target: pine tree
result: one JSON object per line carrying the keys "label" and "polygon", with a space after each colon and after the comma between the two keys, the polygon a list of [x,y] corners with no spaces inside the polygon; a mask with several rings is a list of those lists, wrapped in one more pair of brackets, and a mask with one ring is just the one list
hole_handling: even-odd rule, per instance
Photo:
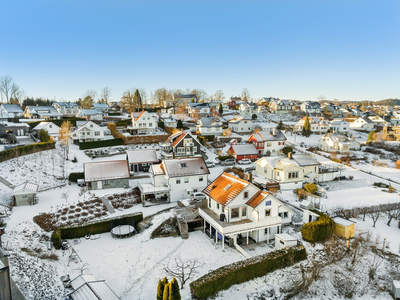
{"label": "pine tree", "polygon": [[375,131],[371,131],[368,135],[367,141],[369,142],[373,142],[374,140]]}
{"label": "pine tree", "polygon": [[223,107],[221,102],[218,109],[220,115],[222,115],[223,111]]}
{"label": "pine tree", "polygon": [[164,289],[165,285],[164,287],[164,281],[161,281],[161,279],[159,279],[157,289],[157,294],[156,299],[159,300],[163,300],[163,295]]}
{"label": "pine tree", "polygon": [[306,115],[303,127],[302,134],[304,136],[308,136],[306,137],[310,136],[311,132],[311,128],[309,120],[308,115]]}
{"label": "pine tree", "polygon": [[281,130],[285,128],[284,127],[282,120],[280,120],[278,124],[277,129]]}
{"label": "pine tree", "polygon": [[181,121],[180,118],[177,122],[177,128],[182,129],[183,127],[182,119]]}
{"label": "pine tree", "polygon": [[141,108],[142,110],[142,101],[141,96],[138,89],[136,89],[134,96],[134,101],[136,104],[138,110],[139,112]]}
{"label": "pine tree", "polygon": [[163,295],[163,300],[168,300],[170,299],[169,295],[170,297],[170,285],[172,284],[168,283],[167,283],[164,288]]}
{"label": "pine tree", "polygon": [[178,283],[176,279],[177,278],[173,278],[173,279],[170,284],[169,296],[169,300],[181,300],[181,297]]}

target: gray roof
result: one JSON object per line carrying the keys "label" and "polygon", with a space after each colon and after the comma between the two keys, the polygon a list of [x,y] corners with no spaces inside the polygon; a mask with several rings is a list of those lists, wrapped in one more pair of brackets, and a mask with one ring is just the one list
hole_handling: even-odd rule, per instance
{"label": "gray roof", "polygon": [[49,115],[58,116],[63,116],[63,114],[62,113],[58,113],[56,109],[52,106],[27,106],[27,107],[32,114],[37,114],[43,116],[51,116]]}
{"label": "gray roof", "polygon": [[198,99],[197,98],[196,94],[186,94],[176,93],[178,94],[174,94],[174,98],[194,98]]}
{"label": "gray roof", "polygon": [[94,103],[93,102],[92,107],[97,108],[110,108],[110,106],[106,103]]}
{"label": "gray roof", "polygon": [[56,102],[52,104],[54,105],[63,106],[67,108],[71,108],[78,107],[78,104],[73,102]]}
{"label": "gray roof", "polygon": [[9,113],[23,113],[23,111],[19,105],[15,104],[2,104],[2,107]]}
{"label": "gray roof", "polygon": [[253,134],[257,141],[261,142],[264,141],[285,141],[287,140],[285,136],[280,130],[276,129],[275,130],[275,135],[273,135],[273,131],[259,131]]}
{"label": "gray roof", "polygon": [[367,123],[372,124],[376,124],[374,122],[367,117],[359,117]]}
{"label": "gray roof", "polygon": [[259,153],[253,144],[242,144],[240,145],[232,145],[233,150],[236,154],[237,155],[254,155]]}
{"label": "gray roof", "polygon": [[84,172],[85,182],[98,181],[103,180],[116,179],[129,178],[130,176],[128,164],[127,160],[117,160],[113,161],[105,161],[84,163]]}
{"label": "gray roof", "polygon": [[180,177],[196,175],[205,175],[210,173],[202,157],[193,157],[191,158],[169,159],[163,161],[163,165],[165,169],[166,174],[170,177]]}
{"label": "gray roof", "polygon": [[152,162],[158,162],[158,158],[157,153],[155,149],[146,149],[142,150],[128,150],[127,153],[129,164],[134,164]]}
{"label": "gray roof", "polygon": [[80,112],[81,112],[85,115],[102,115],[102,112],[98,110],[94,109],[81,109]]}
{"label": "gray roof", "polygon": [[222,125],[213,124],[216,122],[220,122],[219,118],[215,117],[202,117],[199,121],[201,122],[201,126],[204,127],[218,127]]}
{"label": "gray roof", "polygon": [[320,165],[320,164],[314,157],[309,154],[294,154],[293,156],[292,154],[292,159],[296,161],[299,166],[305,166],[316,165]]}

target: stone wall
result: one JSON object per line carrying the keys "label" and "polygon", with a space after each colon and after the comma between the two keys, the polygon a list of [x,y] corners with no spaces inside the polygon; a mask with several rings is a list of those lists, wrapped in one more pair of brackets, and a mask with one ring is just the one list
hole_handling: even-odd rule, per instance
{"label": "stone wall", "polygon": [[157,144],[160,142],[165,142],[169,136],[168,134],[163,134],[161,135],[142,135],[130,136],[126,138],[126,143],[129,144],[152,144],[156,143]]}

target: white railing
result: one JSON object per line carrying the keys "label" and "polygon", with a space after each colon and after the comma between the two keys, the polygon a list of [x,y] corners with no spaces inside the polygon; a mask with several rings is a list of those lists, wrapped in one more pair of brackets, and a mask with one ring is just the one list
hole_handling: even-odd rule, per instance
{"label": "white railing", "polygon": [[159,192],[163,192],[170,191],[170,186],[155,186],[151,184],[147,184],[150,186],[143,186],[143,184],[141,183],[139,183],[138,186],[142,193],[146,193]]}

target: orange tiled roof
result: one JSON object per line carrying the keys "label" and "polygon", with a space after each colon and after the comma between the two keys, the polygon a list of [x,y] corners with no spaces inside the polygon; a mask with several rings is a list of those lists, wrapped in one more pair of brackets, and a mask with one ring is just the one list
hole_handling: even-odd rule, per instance
{"label": "orange tiled roof", "polygon": [[203,190],[204,193],[219,203],[225,206],[227,204],[232,200],[244,189],[250,184],[248,182],[233,175],[224,172],[223,174],[222,174]]}
{"label": "orange tiled roof", "polygon": [[175,139],[175,141],[170,145],[173,147],[175,147],[187,134],[186,132],[182,132],[182,134]]}
{"label": "orange tiled roof", "polygon": [[252,196],[246,203],[247,204],[253,208],[255,208],[270,194],[268,193],[263,191],[259,191]]}
{"label": "orange tiled roof", "polygon": [[136,122],[146,111],[143,110],[140,115],[136,118],[135,117]]}

